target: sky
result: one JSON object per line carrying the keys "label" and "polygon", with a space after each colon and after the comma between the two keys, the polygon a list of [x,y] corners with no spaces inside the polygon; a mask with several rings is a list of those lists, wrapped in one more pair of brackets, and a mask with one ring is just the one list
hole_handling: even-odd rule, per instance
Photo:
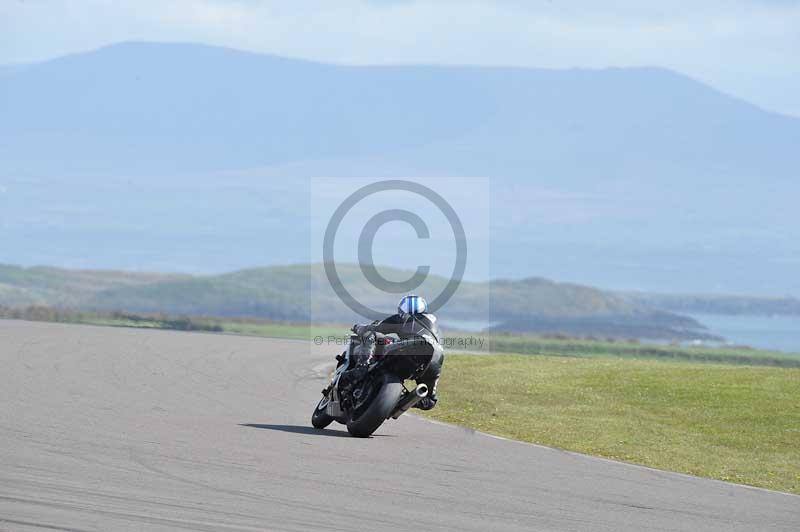
{"label": "sky", "polygon": [[328,62],[355,64],[412,63],[503,65],[557,68],[631,66],[658,66],[673,69],[772,111],[800,116],[800,0],[667,0],[663,1],[613,0],[602,2],[586,0],[297,0],[291,1],[223,0],[0,0],[0,64],[38,61],[122,41],[139,40],[196,42]]}

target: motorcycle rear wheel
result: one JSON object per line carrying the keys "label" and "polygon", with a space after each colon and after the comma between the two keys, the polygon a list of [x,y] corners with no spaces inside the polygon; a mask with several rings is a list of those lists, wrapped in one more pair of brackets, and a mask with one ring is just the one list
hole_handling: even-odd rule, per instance
{"label": "motorcycle rear wheel", "polygon": [[397,378],[393,376],[386,376],[379,390],[365,411],[355,419],[348,420],[347,429],[352,436],[365,438],[370,436],[391,415],[402,395],[403,391],[402,382]]}

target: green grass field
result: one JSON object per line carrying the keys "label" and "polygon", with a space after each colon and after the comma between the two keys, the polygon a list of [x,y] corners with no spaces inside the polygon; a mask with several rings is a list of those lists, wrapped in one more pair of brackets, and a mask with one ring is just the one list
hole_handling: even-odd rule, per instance
{"label": "green grass field", "polygon": [[755,367],[659,361],[507,355],[489,356],[448,355],[440,387],[440,404],[426,416],[510,438],[695,475],[800,494],[800,369]]}
{"label": "green grass field", "polygon": [[[460,337],[479,338],[484,340],[482,352],[572,357],[611,357],[668,361],[683,361],[800,368],[800,355],[745,348],[674,345],[658,345],[624,341],[546,337],[531,335],[496,334],[489,336],[476,333],[446,332],[448,339],[453,340]],[[197,316],[143,315],[120,312],[92,312],[58,309],[50,307],[30,307],[23,309],[11,309],[0,307],[0,318],[5,318],[129,327],[138,327],[217,332],[255,336],[306,339],[321,338],[323,346],[329,338],[346,339],[349,335],[349,324],[317,324],[282,322],[240,318],[234,319]],[[342,344],[335,341],[335,350]]]}
{"label": "green grass field", "polygon": [[779,352],[748,348],[650,344],[633,342],[605,340],[592,340],[530,336],[496,335],[491,337],[489,347],[492,352],[557,356],[588,357],[598,356],[603,357],[613,356],[623,358],[668,360],[768,366],[793,367],[800,367],[800,356]]}
{"label": "green grass field", "polygon": [[[498,335],[488,336],[472,333],[463,333],[468,337],[482,337],[485,341],[485,352],[588,358],[586,357],[610,357],[672,361],[683,361],[800,368],[800,355],[745,348],[689,346],[679,345],[659,345],[607,340],[587,340],[568,338],[554,338],[529,335]],[[346,338],[349,334],[348,325],[318,325],[266,322],[255,320],[223,320],[218,322],[225,332],[257,336],[308,339],[322,337],[324,342],[330,337]]]}

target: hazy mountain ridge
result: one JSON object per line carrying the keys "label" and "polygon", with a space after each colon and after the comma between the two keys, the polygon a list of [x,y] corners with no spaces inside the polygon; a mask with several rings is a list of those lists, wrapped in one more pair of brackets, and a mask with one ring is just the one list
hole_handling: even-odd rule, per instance
{"label": "hazy mountain ridge", "polygon": [[71,270],[49,267],[33,267],[25,268],[17,266],[0,264],[0,304],[12,306],[27,305],[79,306],[85,303],[87,296],[113,287],[142,286],[161,281],[175,281],[186,276],[171,274],[145,273],[99,270]]}
{"label": "hazy mountain ridge", "polygon": [[618,294],[626,300],[636,304],[640,304],[673,312],[706,314],[729,315],[767,316],[800,316],[800,299],[793,297],[761,297],[738,295],[712,294],[668,294],[633,292],[628,292]]}
{"label": "hazy mountain ridge", "polygon": [[535,271],[547,277],[627,290],[740,292],[800,295],[795,259],[800,252],[800,222],[795,203],[800,194],[800,119],[769,113],[674,72],[657,68],[582,70],[408,65],[344,67],[192,44],[126,43],[87,53],[0,70],[0,224],[5,230],[0,262],[168,271],[223,272],[258,265],[319,260],[309,255],[309,177],[320,176],[417,177],[486,176],[492,184],[491,261],[492,276],[521,278]]}
{"label": "hazy mountain ridge", "polygon": [[[330,288],[321,265],[315,264],[250,269],[216,276],[197,276],[75,271],[52,268],[22,268],[0,264],[0,306],[44,305],[85,310],[120,311],[225,317],[254,317],[278,320],[341,322],[364,320],[343,305]],[[692,319],[631,303],[618,296],[594,288],[567,283],[556,283],[542,278],[531,278],[518,281],[501,280],[488,283],[464,283],[451,301],[439,313],[445,322],[472,321],[509,323],[494,328],[513,331],[567,333],[577,336],[644,337],[672,339],[711,338],[701,325]],[[362,279],[357,265],[336,265],[346,287],[359,300],[390,315],[398,297],[378,291]],[[438,294],[446,283],[446,279],[431,275],[418,291],[423,294]],[[407,278],[409,272],[388,268],[380,268],[386,277]]]}
{"label": "hazy mountain ridge", "polygon": [[[297,161],[398,154],[411,149],[428,165],[481,174],[490,168],[504,176],[527,176],[520,163],[526,161],[538,169],[556,162],[562,176],[586,170],[569,166],[591,155],[595,165],[643,163],[654,158],[663,163],[688,163],[696,168],[756,171],[775,177],[796,175],[783,163],[800,159],[792,150],[792,135],[800,132],[800,120],[769,113],[673,72],[657,68],[551,70],[527,68],[408,65],[388,66],[341,66],[199,45],[146,43],[126,43],[4,71],[0,105],[4,119],[0,132],[9,144],[2,170],[17,160],[20,172],[49,174],[107,172],[129,175],[175,170],[224,170]],[[746,127],[771,131],[768,140],[742,129]],[[54,157],[37,158],[43,144]],[[477,157],[458,160],[478,147]],[[42,142],[54,134],[58,141]],[[436,154],[426,153],[433,144]]]}

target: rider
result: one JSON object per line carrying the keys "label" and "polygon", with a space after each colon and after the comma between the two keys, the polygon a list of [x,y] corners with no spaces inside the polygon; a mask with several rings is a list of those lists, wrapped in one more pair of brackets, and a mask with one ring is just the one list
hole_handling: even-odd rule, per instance
{"label": "rider", "polygon": [[[426,331],[435,326],[436,318],[433,314],[426,312],[427,304],[424,298],[414,295],[409,295],[402,298],[398,306],[398,312],[382,320],[378,320],[366,325],[354,325],[352,331],[361,338],[361,345],[357,357],[357,365],[368,364],[370,359],[376,354],[376,350],[384,348],[383,335],[395,334],[402,340],[419,340]],[[414,406],[423,410],[431,410],[436,404],[437,400],[436,391],[444,356],[439,352],[435,352],[433,358],[423,374],[416,381],[426,384],[429,391],[428,395]]]}

